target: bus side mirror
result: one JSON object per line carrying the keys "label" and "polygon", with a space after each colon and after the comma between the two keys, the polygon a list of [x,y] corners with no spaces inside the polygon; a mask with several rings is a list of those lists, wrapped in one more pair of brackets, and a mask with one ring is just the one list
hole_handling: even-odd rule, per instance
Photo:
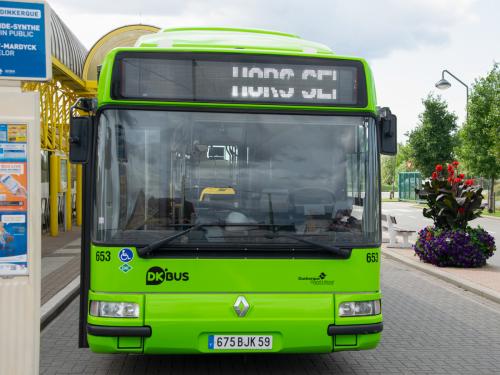
{"label": "bus side mirror", "polygon": [[386,155],[396,155],[397,151],[397,117],[393,114],[392,114],[388,108],[383,108],[381,111],[381,115],[379,123],[379,127],[380,153]]}
{"label": "bus side mirror", "polygon": [[89,159],[91,148],[92,117],[90,116],[75,117],[71,116],[70,121],[70,152],[69,154],[71,163],[80,164],[86,164]]}

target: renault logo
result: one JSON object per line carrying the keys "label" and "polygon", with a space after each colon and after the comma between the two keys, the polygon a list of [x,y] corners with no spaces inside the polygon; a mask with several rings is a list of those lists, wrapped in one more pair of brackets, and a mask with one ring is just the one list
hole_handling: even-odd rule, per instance
{"label": "renault logo", "polygon": [[246,314],[249,308],[249,305],[247,301],[244,296],[239,296],[233,306],[236,313],[239,317],[244,317]]}

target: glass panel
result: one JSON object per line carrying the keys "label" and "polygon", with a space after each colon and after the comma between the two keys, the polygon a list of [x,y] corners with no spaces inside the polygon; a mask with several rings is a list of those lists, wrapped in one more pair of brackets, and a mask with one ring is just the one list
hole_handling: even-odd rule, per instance
{"label": "glass panel", "polygon": [[174,241],[179,244],[233,243],[258,244],[297,243],[293,239],[269,235],[273,225],[287,234],[299,235],[314,241],[341,245],[375,243],[379,241],[378,218],[378,166],[375,121],[359,117],[181,112],[133,110],[105,110],[101,116],[98,133],[97,194],[94,224],[94,240],[114,243],[146,244],[185,229],[185,225],[212,224]]}

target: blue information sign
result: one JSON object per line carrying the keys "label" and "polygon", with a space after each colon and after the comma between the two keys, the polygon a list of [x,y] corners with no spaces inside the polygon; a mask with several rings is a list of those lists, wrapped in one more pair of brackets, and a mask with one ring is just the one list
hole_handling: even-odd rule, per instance
{"label": "blue information sign", "polygon": [[0,1],[0,79],[46,80],[50,78],[50,40],[47,40],[48,31],[46,24],[46,13],[45,8],[46,4],[38,2]]}
{"label": "blue information sign", "polygon": [[0,212],[0,275],[24,275],[28,273],[27,240],[27,214],[19,212]]}

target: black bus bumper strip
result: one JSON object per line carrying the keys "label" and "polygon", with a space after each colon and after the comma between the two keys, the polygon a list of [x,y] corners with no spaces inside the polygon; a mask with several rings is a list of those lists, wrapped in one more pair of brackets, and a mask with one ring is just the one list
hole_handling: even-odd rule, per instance
{"label": "black bus bumper strip", "polygon": [[138,337],[150,337],[152,333],[151,327],[147,326],[132,326],[128,327],[122,326],[100,326],[87,324],[87,333],[94,336],[115,336]]}
{"label": "black bus bumper strip", "polygon": [[332,325],[328,326],[328,335],[332,336],[335,335],[342,335],[365,334],[370,334],[382,332],[383,328],[383,322],[374,324],[354,325],[338,326],[340,325]]}

